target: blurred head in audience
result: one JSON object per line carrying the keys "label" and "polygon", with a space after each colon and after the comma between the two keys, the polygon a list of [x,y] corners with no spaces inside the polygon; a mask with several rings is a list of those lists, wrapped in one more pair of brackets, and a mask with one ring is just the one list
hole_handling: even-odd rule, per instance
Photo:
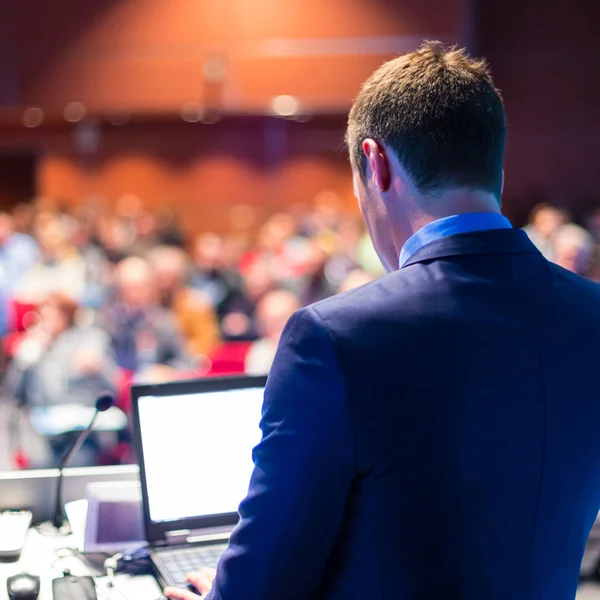
{"label": "blurred head in audience", "polygon": [[12,213],[14,224],[14,230],[23,233],[30,233],[32,228],[35,213],[35,209],[33,205],[26,203],[19,203],[13,208]]}
{"label": "blurred head in audience", "polygon": [[117,218],[103,218],[99,220],[97,232],[98,240],[101,246],[105,251],[108,257],[111,262],[117,262],[123,258],[125,254],[125,249],[131,242],[132,238],[123,222]]}
{"label": "blurred head in audience", "polygon": [[582,275],[587,273],[594,246],[594,241],[592,237],[585,229],[573,224],[568,224],[560,227],[555,231],[552,237],[552,251],[553,261],[560,266],[573,272]]}
{"label": "blurred head in audience", "polygon": [[597,242],[600,242],[600,208],[596,208],[587,214],[586,221],[586,228],[591,234]]}
{"label": "blurred head in audience", "polygon": [[152,213],[146,212],[141,212],[134,218],[134,228],[135,234],[138,239],[154,239],[157,232],[157,228],[156,219]]}
{"label": "blurred head in audience", "polygon": [[331,232],[325,231],[310,240],[308,244],[305,264],[306,272],[309,276],[321,275],[327,261],[334,253],[337,247],[338,241],[337,237]]}
{"label": "blurred head in audience", "polygon": [[74,326],[78,309],[78,305],[74,300],[63,294],[57,293],[51,295],[39,306],[39,314],[42,328],[52,339],[56,338],[62,333]]}
{"label": "blurred head in audience", "polygon": [[152,250],[148,255],[148,260],[153,271],[155,283],[163,305],[168,306],[171,304],[174,294],[179,290],[186,287],[188,281],[189,271],[189,260],[187,255],[182,249],[172,246],[159,246]]}
{"label": "blurred head in audience", "polygon": [[338,229],[338,238],[339,252],[347,255],[353,257],[356,255],[363,231],[363,227],[359,224],[357,220],[351,219],[347,219],[340,222]]}
{"label": "blurred head in audience", "polygon": [[343,293],[357,288],[361,286],[371,282],[375,280],[374,276],[361,269],[354,269],[349,273],[340,286],[338,293]]}
{"label": "blurred head in audience", "polygon": [[4,212],[0,212],[0,246],[4,246],[10,239],[13,234],[14,229],[13,228],[14,224],[13,219],[8,213]]}
{"label": "blurred head in audience", "polygon": [[243,254],[249,250],[250,242],[247,236],[236,235],[226,237],[223,242],[222,263],[224,269],[236,271],[237,270]]}
{"label": "blurred head in audience", "polygon": [[282,247],[286,242],[292,238],[295,233],[296,224],[292,216],[286,213],[276,213],[268,219],[266,223],[260,229],[258,237],[258,244],[261,249],[265,251],[276,251]]}
{"label": "blurred head in audience", "polygon": [[335,190],[323,190],[316,195],[313,202],[313,215],[312,213],[313,226],[315,231],[324,230],[332,230],[337,228],[340,219],[341,205],[341,197]]}
{"label": "blurred head in audience", "polygon": [[147,261],[138,257],[130,257],[120,262],[117,266],[115,272],[115,283],[117,295],[120,301],[131,310],[143,310],[151,307],[156,303],[155,283],[152,269]]}
{"label": "blurred head in audience", "polygon": [[545,203],[540,203],[535,206],[530,215],[530,225],[543,240],[549,240],[552,235],[559,227],[567,222],[567,216],[564,211]]}
{"label": "blurred head in audience", "polygon": [[261,262],[256,262],[245,272],[243,277],[244,291],[247,298],[253,302],[257,301],[273,288],[274,284],[274,280],[265,264]]}
{"label": "blurred head in audience", "polygon": [[65,223],[58,217],[52,214],[46,213],[41,213],[36,218],[34,226],[34,233],[43,255],[45,259],[51,261],[64,259],[70,254],[76,254],[75,249],[70,243]]}
{"label": "blurred head in audience", "polygon": [[407,239],[425,224],[442,217],[463,212],[498,212],[503,185],[503,164],[506,130],[506,121],[502,99],[484,62],[473,60],[462,50],[444,48],[439,42],[425,42],[419,49],[384,64],[364,84],[350,112],[348,123],[347,138],[354,178],[355,193],[376,250],[388,272],[397,269],[400,252]]}
{"label": "blurred head in audience", "polygon": [[265,294],[258,303],[256,316],[258,329],[260,336],[273,342],[278,343],[284,328],[289,319],[300,307],[300,302],[297,296],[291,292],[286,290],[274,290]]}
{"label": "blurred head in audience", "polygon": [[588,269],[586,275],[589,279],[597,283],[600,283],[600,246],[595,245],[592,251],[588,265]]}
{"label": "blurred head in audience", "polygon": [[204,233],[196,238],[193,252],[195,265],[202,271],[212,271],[221,268],[223,262],[224,244],[222,237],[214,233]]}

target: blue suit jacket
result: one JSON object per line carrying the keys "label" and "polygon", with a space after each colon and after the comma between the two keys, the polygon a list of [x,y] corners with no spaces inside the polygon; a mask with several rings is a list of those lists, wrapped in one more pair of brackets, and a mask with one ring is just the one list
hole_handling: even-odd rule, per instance
{"label": "blue suit jacket", "polygon": [[600,287],[547,262],[520,230],[499,230],[446,237],[421,248],[400,270],[366,286],[299,311],[288,323],[268,382],[262,420],[263,439],[254,452],[255,468],[248,496],[240,506],[241,521],[220,564],[211,600],[357,599],[382,600],[545,600],[574,598],[586,538],[600,507]]}

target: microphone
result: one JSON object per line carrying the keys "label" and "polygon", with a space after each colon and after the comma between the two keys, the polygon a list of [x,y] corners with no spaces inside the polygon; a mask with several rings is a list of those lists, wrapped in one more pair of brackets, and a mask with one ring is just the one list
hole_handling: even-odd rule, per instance
{"label": "microphone", "polygon": [[62,527],[65,521],[65,517],[62,499],[62,493],[63,471],[78,451],[92,430],[99,413],[106,411],[114,405],[114,396],[108,392],[103,392],[98,397],[95,404],[95,412],[87,428],[82,431],[74,442],[61,461],[59,468],[55,500],[55,508],[52,523],[58,530]]}

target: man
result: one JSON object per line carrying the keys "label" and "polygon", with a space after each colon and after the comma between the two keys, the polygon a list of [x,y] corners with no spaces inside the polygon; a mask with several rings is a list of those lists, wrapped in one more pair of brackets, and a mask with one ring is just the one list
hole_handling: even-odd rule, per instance
{"label": "man", "polygon": [[259,375],[266,374],[270,371],[282,333],[289,319],[301,306],[298,298],[293,292],[283,289],[276,289],[266,293],[258,302],[256,310],[257,327],[261,337],[252,343],[245,358],[245,373],[253,375]]}
{"label": "man", "polygon": [[173,315],[179,330],[185,341],[188,355],[193,357],[210,354],[220,341],[219,328],[215,312],[208,299],[202,292],[197,292],[188,286],[190,268],[188,256],[181,248],[173,246],[158,246],[149,252],[148,259],[154,273],[155,283],[161,306],[169,311]]}
{"label": "man", "polygon": [[4,212],[0,212],[0,334],[5,334],[11,325],[9,317],[9,305],[15,289],[23,277],[37,261],[40,253],[38,245],[29,235],[14,231],[14,220],[10,215]]}
{"label": "man", "polygon": [[535,206],[531,213],[528,225],[523,228],[532,242],[541,253],[549,260],[553,259],[552,252],[553,250],[552,237],[555,231],[567,222],[567,215],[564,211],[544,203],[540,203]]}
{"label": "man", "polygon": [[189,369],[189,360],[174,318],[168,311],[159,305],[155,287],[154,274],[148,262],[140,257],[129,257],[118,264],[115,270],[115,298],[104,309],[100,315],[100,325],[108,331],[118,366],[137,375],[151,372],[158,365],[180,370]]}
{"label": "man", "polygon": [[[299,311],[287,324],[268,382],[262,420],[263,439],[254,451],[255,468],[248,495],[240,507],[241,521],[219,566],[209,600],[383,599],[456,600],[559,599],[574,598],[585,541],[600,506],[600,403],[596,401],[597,365],[600,360],[600,287],[546,261],[522,231],[513,229],[500,212],[506,124],[502,102],[484,63],[472,60],[463,52],[428,42],[417,51],[383,65],[364,85],[350,113],[347,135],[358,199],[375,247],[389,274],[363,287]],[[206,592],[209,578],[203,573],[191,579]],[[194,598],[183,593],[167,590],[170,598]]]}
{"label": "man", "polygon": [[552,252],[552,261],[564,268],[580,275],[587,275],[589,270],[592,255],[595,245],[592,235],[587,231],[581,227],[572,223],[561,226],[556,230],[552,238],[551,244]]}

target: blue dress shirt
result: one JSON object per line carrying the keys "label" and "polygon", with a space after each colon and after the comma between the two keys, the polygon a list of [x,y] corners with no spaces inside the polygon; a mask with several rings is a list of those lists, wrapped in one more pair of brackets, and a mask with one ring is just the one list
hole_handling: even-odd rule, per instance
{"label": "blue dress shirt", "polygon": [[465,213],[440,219],[427,224],[408,239],[402,248],[399,261],[399,268],[403,267],[414,254],[423,247],[436,240],[454,235],[478,231],[513,228],[510,222],[506,217],[498,213],[486,212],[482,213]]}

